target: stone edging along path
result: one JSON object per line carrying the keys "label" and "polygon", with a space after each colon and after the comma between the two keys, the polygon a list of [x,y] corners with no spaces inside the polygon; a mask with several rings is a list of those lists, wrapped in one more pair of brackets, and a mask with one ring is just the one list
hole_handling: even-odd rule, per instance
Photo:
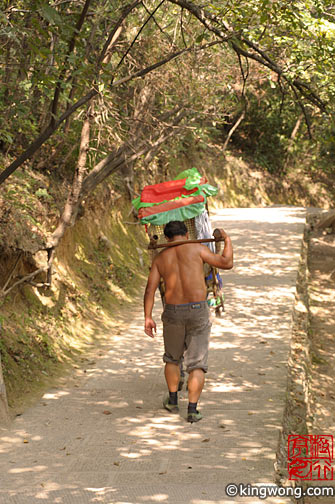
{"label": "stone edging along path", "polygon": [[[308,336],[309,318],[308,275],[308,250],[309,246],[308,235],[308,224],[304,230],[302,244],[300,261],[297,276],[295,300],[292,311],[292,332],[290,344],[290,349],[287,366],[287,391],[283,419],[283,427],[279,439],[277,454],[277,461],[275,465],[276,473],[276,482],[280,485],[289,485],[287,466],[288,452],[288,434],[308,434],[307,419],[309,412],[309,394],[308,389],[310,361],[310,348]],[[302,481],[293,483],[303,485]]]}
{"label": "stone edging along path", "polygon": [[[277,483],[286,485],[292,483],[287,480],[287,435],[292,434],[325,435],[328,439],[334,432],[334,398],[333,389],[334,367],[334,335],[335,319],[333,310],[334,302],[334,249],[335,241],[333,231],[320,231],[318,224],[326,210],[311,207],[307,212],[307,222],[305,229],[300,264],[298,273],[296,298],[293,310],[293,321],[290,356],[288,362],[288,376],[287,399],[284,413],[283,426],[277,453]],[[332,487],[334,492],[333,480],[316,480],[316,469],[312,481],[302,480],[294,481],[295,485],[300,486],[305,490],[309,487],[316,486],[318,491],[323,487]],[[324,496],[305,497],[297,502],[305,504],[329,503],[332,497],[325,492]],[[321,466],[321,478],[324,477]],[[326,477],[331,477],[329,470]],[[313,467],[318,466],[316,461]]]}
{"label": "stone edging along path", "polygon": [[[160,319],[161,307],[158,297],[153,315],[158,324],[158,334],[154,341],[144,336],[142,306],[120,319],[110,334],[110,342],[85,369],[79,370],[67,386],[50,390],[37,404],[15,420],[9,429],[2,431],[0,438],[0,504],[57,503],[85,504],[89,502],[138,504],[159,502],[180,504],[255,503],[264,501],[250,497],[227,497],[225,490],[228,483],[273,484],[275,480],[274,466],[278,452],[284,465],[285,454],[278,443],[287,395],[287,362],[290,351],[292,315],[306,213],[304,209],[291,207],[218,210],[212,217],[213,227],[224,227],[232,238],[235,251],[235,268],[222,274],[226,301],[226,311],[223,318],[213,320],[210,354],[210,367],[200,405],[205,418],[197,424],[186,424],[187,395],[184,390],[180,395],[180,415],[170,415],[162,409],[162,400],[166,392],[161,356],[163,352]],[[272,504],[289,503],[289,498],[269,497],[265,502]],[[280,478],[285,478],[280,466],[276,468]]]}

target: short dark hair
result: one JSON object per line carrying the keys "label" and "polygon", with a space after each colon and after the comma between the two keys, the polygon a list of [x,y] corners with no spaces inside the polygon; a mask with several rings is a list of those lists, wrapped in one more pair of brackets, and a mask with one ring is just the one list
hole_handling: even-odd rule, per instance
{"label": "short dark hair", "polygon": [[164,230],[164,235],[168,238],[173,238],[174,236],[183,235],[183,236],[187,234],[188,230],[186,226],[183,221],[171,221],[165,225]]}

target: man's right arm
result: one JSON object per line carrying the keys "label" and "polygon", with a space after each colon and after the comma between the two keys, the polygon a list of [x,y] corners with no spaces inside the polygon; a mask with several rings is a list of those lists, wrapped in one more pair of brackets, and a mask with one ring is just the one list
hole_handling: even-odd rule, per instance
{"label": "man's right arm", "polygon": [[149,337],[154,337],[153,330],[156,332],[156,325],[152,318],[152,312],[154,304],[154,300],[155,292],[159,284],[160,279],[160,275],[157,266],[156,261],[154,260],[151,267],[150,272],[147,283],[144,296],[144,303],[145,325],[145,332]]}
{"label": "man's right arm", "polygon": [[223,229],[220,229],[221,235],[224,240],[224,248],[221,255],[212,253],[207,246],[201,246],[200,255],[203,261],[207,263],[212,266],[222,269],[228,270],[233,268],[233,249],[230,237],[228,235]]}

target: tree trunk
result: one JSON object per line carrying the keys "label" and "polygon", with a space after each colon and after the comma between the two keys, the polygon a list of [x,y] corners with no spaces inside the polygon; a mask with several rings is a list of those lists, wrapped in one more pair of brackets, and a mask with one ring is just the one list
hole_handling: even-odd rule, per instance
{"label": "tree trunk", "polygon": [[[144,85],[138,92],[133,94],[134,110],[128,134],[128,141],[134,152],[137,150],[136,145],[137,147],[143,138],[146,141],[149,137],[152,124],[152,119],[153,115],[152,111],[155,100],[156,94],[154,87],[152,87],[149,80],[149,84]],[[131,162],[127,161],[120,166],[120,172],[123,179],[129,200],[132,200],[134,196],[133,184],[134,178],[134,174],[133,170],[137,160]]]}
{"label": "tree trunk", "polygon": [[72,186],[69,192],[65,206],[59,223],[52,235],[50,245],[49,243],[50,248],[55,248],[64,234],[67,228],[73,226],[76,219],[77,214],[80,202],[80,197],[82,190],[82,186],[86,167],[87,153],[89,148],[90,132],[90,124],[91,108],[89,105],[82,128],[80,146],[79,155]]}
{"label": "tree trunk", "polygon": [[292,131],[290,137],[286,151],[285,157],[283,163],[283,167],[282,169],[284,173],[285,173],[288,168],[290,163],[293,158],[291,154],[294,146],[295,140],[302,122],[304,116],[302,113],[298,118]]}
{"label": "tree trunk", "polygon": [[[0,425],[4,425],[8,423],[9,421],[9,416],[8,405],[7,400],[6,389],[3,377],[1,361],[1,353],[0,355]],[[1,332],[1,327],[0,330]]]}
{"label": "tree trunk", "polygon": [[244,110],[238,119],[229,131],[226,139],[223,146],[223,151],[225,151],[231,138],[233,134],[240,124],[245,117],[245,112]]}
{"label": "tree trunk", "polygon": [[292,143],[295,139],[301,125],[302,119],[303,119],[303,115],[301,114],[298,118],[294,127],[291,134],[290,139]]}

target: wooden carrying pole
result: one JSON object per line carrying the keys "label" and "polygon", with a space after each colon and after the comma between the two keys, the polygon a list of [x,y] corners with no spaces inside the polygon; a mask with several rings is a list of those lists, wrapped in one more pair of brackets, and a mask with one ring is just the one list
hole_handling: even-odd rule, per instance
{"label": "wooden carrying pole", "polygon": [[165,248],[172,247],[179,245],[197,243],[202,243],[219,242],[224,241],[224,239],[221,234],[220,230],[216,229],[213,231],[214,238],[199,239],[193,240],[182,240],[158,244],[155,239],[156,238],[151,238],[148,248],[149,249]]}

